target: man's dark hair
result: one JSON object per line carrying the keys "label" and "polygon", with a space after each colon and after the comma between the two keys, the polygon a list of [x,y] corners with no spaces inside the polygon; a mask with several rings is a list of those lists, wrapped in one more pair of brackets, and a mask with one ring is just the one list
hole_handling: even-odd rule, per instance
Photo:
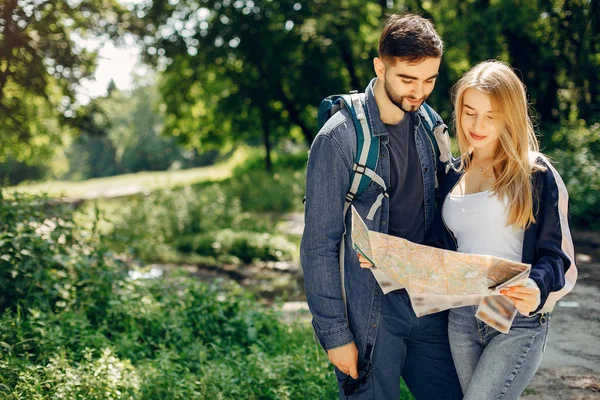
{"label": "man's dark hair", "polygon": [[443,43],[434,26],[430,21],[420,16],[410,14],[402,15],[394,14],[389,17],[381,35],[378,48],[379,58],[388,63],[394,63],[396,58],[409,63],[418,62],[428,57],[441,58],[443,51]]}

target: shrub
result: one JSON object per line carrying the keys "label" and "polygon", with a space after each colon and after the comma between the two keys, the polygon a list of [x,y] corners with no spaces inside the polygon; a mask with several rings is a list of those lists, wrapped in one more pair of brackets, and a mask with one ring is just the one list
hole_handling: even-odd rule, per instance
{"label": "shrub", "polygon": [[[124,268],[116,259],[105,257],[105,252],[98,242],[78,236],[71,210],[65,205],[53,205],[46,197],[30,197],[17,194],[13,199],[0,198],[0,268],[0,312],[8,308],[14,310],[21,304],[25,304],[29,307],[55,310],[68,309],[79,300],[90,301],[89,308],[92,312],[106,304],[105,294],[114,279],[127,273]],[[89,284],[91,276],[95,277],[94,285]]]}
{"label": "shrub", "polygon": [[570,210],[573,224],[582,228],[600,229],[600,124],[596,124],[588,128],[583,125],[561,127],[554,135],[563,139],[564,147],[552,150],[549,155],[553,164],[560,173],[568,189],[570,200]]}
{"label": "shrub", "polygon": [[[3,239],[19,240],[18,250],[0,264],[6,294],[0,320],[0,398],[8,400],[61,398],[95,400],[106,399],[265,399],[336,398],[337,390],[333,370],[324,354],[316,348],[310,327],[282,325],[275,312],[260,305],[256,298],[237,284],[218,282],[207,284],[185,275],[174,274],[162,279],[134,280],[128,278],[124,265],[105,249],[96,231],[86,232],[71,224],[70,210],[55,206],[49,208],[45,198],[18,198],[14,201],[2,200],[0,210],[3,223],[0,228]],[[40,257],[39,265],[17,258],[23,251]],[[39,231],[39,225],[45,221],[56,221],[51,231]],[[27,235],[22,240],[18,236],[21,232]],[[3,252],[10,247],[3,243]]]}
{"label": "shrub", "polygon": [[223,182],[223,187],[227,194],[233,198],[238,199],[242,210],[253,212],[268,212],[280,214],[293,211],[297,211],[302,209],[302,200],[304,193],[304,172],[289,170],[282,170],[281,172],[269,173],[265,171],[250,171],[246,173],[237,175]]}
{"label": "shrub", "polygon": [[197,187],[187,187],[156,192],[144,197],[134,197],[121,212],[109,237],[113,247],[120,251],[130,250],[136,255],[145,260],[152,260],[163,259],[164,255],[170,252],[175,244],[184,238],[213,230],[217,227],[225,228],[235,226],[238,221],[244,218],[237,200],[228,198],[225,193],[218,184],[211,184]]}
{"label": "shrub", "polygon": [[222,257],[233,256],[238,258],[243,262],[248,264],[256,260],[271,261],[277,261],[290,260],[296,251],[296,246],[283,236],[249,231],[234,231],[230,229],[226,229],[215,232],[199,235],[195,237],[188,237],[181,240],[177,247],[179,251],[189,253],[193,252],[203,256]]}

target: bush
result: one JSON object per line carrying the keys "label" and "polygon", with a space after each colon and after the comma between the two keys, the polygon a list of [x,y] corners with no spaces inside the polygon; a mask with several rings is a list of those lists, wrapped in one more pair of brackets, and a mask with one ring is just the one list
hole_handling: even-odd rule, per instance
{"label": "bush", "polygon": [[120,217],[112,216],[117,219],[115,227],[109,236],[113,247],[120,251],[128,250],[145,260],[162,260],[165,255],[173,252],[173,247],[184,238],[191,237],[219,228],[227,228],[236,226],[238,222],[245,218],[237,200],[228,198],[218,183],[193,187],[188,187],[156,192],[144,197],[133,197],[121,211]]}
{"label": "bush", "polygon": [[564,146],[551,151],[549,155],[553,164],[561,175],[569,192],[572,223],[581,228],[600,229],[600,124],[596,124],[588,128],[582,125],[564,127],[555,133],[556,138],[563,138]]}
{"label": "bush", "polygon": [[[0,277],[0,311],[7,309],[17,310],[20,305],[55,310],[68,309],[80,300],[93,302],[89,306],[89,311],[94,311],[105,303],[105,290],[115,278],[124,276],[127,272],[117,260],[105,257],[105,252],[97,242],[78,235],[69,207],[62,205],[53,205],[46,197],[27,197],[16,194],[13,200],[2,198],[0,193],[0,220],[2,224],[0,231]],[[95,276],[94,286],[89,284],[90,276]]]}
{"label": "bush", "polygon": [[248,264],[256,260],[271,261],[277,261],[290,260],[297,247],[282,236],[248,231],[235,231],[228,229],[215,232],[204,234],[194,237],[187,237],[181,240],[178,245],[178,251],[189,253],[193,252],[203,256],[222,257],[233,256],[238,258],[243,262]]}
{"label": "bush", "polygon": [[[308,159],[308,155],[306,151],[301,151],[292,153],[280,152],[272,152],[272,167],[274,172],[282,172],[283,170],[304,172],[306,169]],[[233,176],[236,177],[245,175],[256,172],[266,172],[265,157],[262,151],[253,151],[248,157],[245,162],[236,166],[233,171]]]}
{"label": "bush", "polygon": [[271,260],[288,259],[290,254],[296,251],[283,237],[262,234],[273,230],[282,213],[294,210],[297,205],[301,206],[303,192],[302,173],[287,171],[273,176],[263,172],[233,178],[220,183],[203,184],[152,193],[144,197],[134,197],[120,209],[112,211],[111,218],[115,219],[115,226],[108,236],[114,249],[118,251],[129,251],[146,261],[170,261],[176,256],[176,251],[214,256],[232,255],[248,262],[257,259],[267,261]]}
{"label": "bush", "polygon": [[223,187],[227,194],[233,198],[238,199],[242,210],[250,212],[268,212],[281,214],[289,212],[302,210],[302,199],[304,195],[305,179],[304,172],[289,170],[282,170],[281,172],[269,173],[265,171],[252,171],[242,174],[236,175],[223,183]]}
{"label": "bush", "polygon": [[[28,398],[135,399],[243,398],[250,399],[334,398],[337,390],[333,373],[324,354],[318,359],[310,328],[281,325],[274,312],[265,309],[237,285],[207,285],[185,278],[169,278],[165,280],[118,282],[111,304],[98,330],[92,329],[85,315],[64,312],[58,315],[45,312],[35,315],[29,313],[27,324],[16,313],[6,312],[0,320],[0,343],[5,350],[0,358],[0,397],[8,399]],[[73,326],[84,328],[74,333]]]}
{"label": "bush", "polygon": [[[282,325],[274,312],[259,305],[255,298],[236,284],[215,283],[208,285],[186,276],[176,276],[154,280],[130,280],[121,262],[105,250],[96,232],[85,232],[72,224],[70,210],[48,204],[44,198],[18,198],[13,201],[2,200],[0,211],[3,253],[10,250],[7,240],[16,242],[15,250],[1,262],[3,307],[0,317],[0,399],[22,399],[70,398],[79,399],[147,399],[232,398],[259,399],[334,398],[337,390],[332,370],[324,355],[318,360],[310,328]],[[52,229],[39,228],[48,225],[53,221]]]}

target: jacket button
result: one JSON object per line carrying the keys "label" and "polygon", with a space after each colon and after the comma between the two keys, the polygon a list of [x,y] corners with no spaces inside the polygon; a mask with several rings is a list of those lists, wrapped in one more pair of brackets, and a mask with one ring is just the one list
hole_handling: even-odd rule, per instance
{"label": "jacket button", "polygon": [[385,152],[381,152],[381,156],[382,158],[386,158],[386,153]]}
{"label": "jacket button", "polygon": [[373,323],[371,326],[374,328],[378,327],[377,326],[377,324]]}
{"label": "jacket button", "polygon": [[427,172],[428,171],[428,167],[425,167],[424,170],[424,172]]}

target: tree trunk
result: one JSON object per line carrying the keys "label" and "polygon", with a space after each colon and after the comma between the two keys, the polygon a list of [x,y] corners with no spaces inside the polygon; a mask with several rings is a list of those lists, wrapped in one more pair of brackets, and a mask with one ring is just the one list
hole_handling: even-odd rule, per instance
{"label": "tree trunk", "polygon": [[281,82],[277,82],[276,88],[279,98],[283,103],[292,121],[301,128],[305,141],[309,147],[314,139],[314,134],[313,130],[309,129],[302,120],[300,116],[300,112],[296,108],[294,104],[290,98],[286,95],[285,91]]}
{"label": "tree trunk", "polygon": [[345,64],[350,76],[351,82],[351,89],[354,90],[363,91],[361,85],[356,73],[355,65],[352,53],[352,44],[349,38],[345,34],[341,34],[341,36],[338,41],[342,59]]}
{"label": "tree trunk", "polygon": [[261,116],[263,131],[263,142],[265,149],[266,153],[265,158],[265,164],[267,172],[272,172],[271,148],[270,133],[271,133],[270,128],[269,114],[268,110],[267,105],[263,104],[261,106]]}
{"label": "tree trunk", "polygon": [[[276,98],[282,102],[289,115],[292,122],[301,128],[305,141],[310,148],[315,135],[313,130],[309,129],[302,120],[300,113],[295,106],[292,100],[286,94],[281,81],[278,81],[275,85],[275,92]],[[269,76],[259,61],[253,60],[249,60],[255,65],[261,79],[268,83],[269,80]]]}

